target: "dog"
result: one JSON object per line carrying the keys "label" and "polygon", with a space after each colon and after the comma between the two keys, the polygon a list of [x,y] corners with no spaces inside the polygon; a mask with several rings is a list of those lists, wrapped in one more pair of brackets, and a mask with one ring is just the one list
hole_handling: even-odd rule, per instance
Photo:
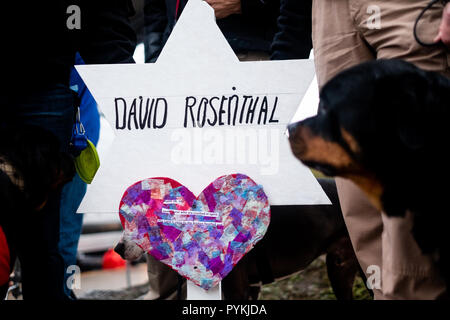
{"label": "dog", "polygon": [[[257,243],[253,249],[241,259],[229,274],[222,280],[222,292],[225,300],[257,300],[261,284],[266,284],[295,273],[304,269],[320,255],[325,254],[328,274],[333,290],[338,299],[352,299],[352,289],[355,276],[360,270],[341,212],[335,184],[333,179],[318,179],[333,204],[329,205],[279,206],[271,206],[271,221],[267,232],[263,239]],[[138,260],[145,252],[130,239],[130,235],[124,232],[121,239],[114,250],[126,260]],[[150,273],[152,268],[158,269],[159,277],[171,277],[175,281],[167,281],[176,284],[176,272],[167,267],[157,265],[162,263],[151,258],[147,260],[149,264],[149,279],[155,279],[154,272]],[[149,292],[148,297],[168,296],[168,292],[161,292],[157,294]],[[163,281],[154,281],[157,285]]]}
{"label": "dog", "polygon": [[433,255],[449,289],[450,262],[449,257],[450,242],[447,236],[450,216],[446,211],[445,201],[449,190],[441,185],[449,177],[445,148],[450,138],[448,128],[450,93],[450,80],[438,73],[423,71],[411,64],[400,60],[379,60],[362,64],[342,72],[332,79],[321,89],[318,115],[288,126],[289,138],[293,154],[305,164],[320,171],[329,176],[338,176],[351,180],[363,190],[376,208],[383,211],[389,216],[404,216],[407,211],[413,215],[414,221],[412,233],[422,252]]}
{"label": "dog", "polygon": [[[14,253],[16,244],[22,241],[20,231],[24,230],[25,223],[39,219],[40,212],[45,205],[51,193],[55,191],[71,180],[75,173],[75,169],[72,157],[67,153],[60,151],[60,143],[56,136],[46,130],[36,126],[26,125],[19,127],[0,126],[0,202],[2,206],[0,213],[0,227],[4,233],[1,251],[6,252],[11,259],[10,263],[12,268]],[[7,284],[0,284],[0,293],[3,297],[6,291]],[[8,254],[11,248],[11,256]]]}

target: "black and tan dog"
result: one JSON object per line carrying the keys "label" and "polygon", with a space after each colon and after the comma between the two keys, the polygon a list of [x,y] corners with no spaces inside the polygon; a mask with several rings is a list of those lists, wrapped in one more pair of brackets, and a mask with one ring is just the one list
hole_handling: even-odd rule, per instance
{"label": "black and tan dog", "polygon": [[449,178],[447,147],[450,137],[449,125],[450,113],[450,80],[436,73],[423,71],[406,62],[395,60],[380,60],[362,64],[342,72],[326,84],[321,91],[318,115],[289,126],[289,138],[293,152],[303,163],[328,175],[349,178],[366,193],[373,204],[389,216],[402,216],[409,210],[414,216],[413,235],[424,253],[433,253],[449,288],[450,263],[449,259],[450,247],[448,232],[450,217],[445,203],[449,190],[441,183]]}

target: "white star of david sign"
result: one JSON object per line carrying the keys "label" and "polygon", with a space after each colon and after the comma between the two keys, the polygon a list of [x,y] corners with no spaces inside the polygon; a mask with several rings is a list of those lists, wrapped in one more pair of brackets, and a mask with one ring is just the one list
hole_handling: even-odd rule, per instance
{"label": "white star of david sign", "polygon": [[115,132],[114,142],[101,159],[101,165],[78,211],[85,213],[117,213],[122,195],[129,186],[143,179],[153,177],[169,177],[180,182],[197,194],[218,177],[226,174],[239,173],[247,175],[263,187],[272,205],[328,204],[329,200],[308,168],[304,166],[293,156],[285,133],[287,125],[293,116],[314,76],[314,66],[311,60],[240,62],[234,53],[215,22],[214,11],[206,2],[199,0],[190,0],[182,14],[156,63],[142,64],[83,65],[75,66]]}

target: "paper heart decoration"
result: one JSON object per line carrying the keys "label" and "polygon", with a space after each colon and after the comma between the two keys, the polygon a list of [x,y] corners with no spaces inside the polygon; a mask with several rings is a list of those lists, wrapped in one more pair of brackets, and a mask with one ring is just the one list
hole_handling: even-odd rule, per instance
{"label": "paper heart decoration", "polygon": [[218,284],[232,269],[245,254],[264,236],[270,221],[270,205],[262,187],[247,176],[240,174],[233,174],[220,177],[210,184],[198,197],[178,182],[168,178],[151,178],[140,181],[128,188],[124,194],[120,204],[120,217],[124,229],[131,234],[131,238],[144,250],[199,286],[207,290]]}

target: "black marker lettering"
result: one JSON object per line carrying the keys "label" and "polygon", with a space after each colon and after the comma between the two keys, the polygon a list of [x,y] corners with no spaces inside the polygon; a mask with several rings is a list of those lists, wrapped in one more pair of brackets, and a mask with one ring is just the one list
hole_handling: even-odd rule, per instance
{"label": "black marker lettering", "polygon": [[242,124],[243,120],[243,117],[246,104],[248,99],[251,99],[250,104],[251,105],[253,100],[252,97],[253,96],[244,96],[244,98],[243,105],[241,110],[239,123]]}
{"label": "black marker lettering", "polygon": [[223,111],[223,106],[225,101],[229,99],[224,96],[222,96],[221,104],[219,110],[219,126],[222,125],[224,125],[224,122],[222,120],[222,114],[227,112],[224,109]]}
{"label": "black marker lettering", "polygon": [[273,119],[274,113],[275,113],[278,101],[278,97],[276,97],[275,100],[274,105],[269,121],[269,123],[277,123],[280,121],[277,119]]}
{"label": "black marker lettering", "polygon": [[131,130],[131,125],[132,115],[134,119],[135,128],[138,129],[138,122],[136,116],[136,99],[137,98],[133,99],[132,105],[131,105],[128,117],[128,130]]}
{"label": "black marker lettering", "polygon": [[254,101],[253,105],[249,105],[248,112],[247,110],[246,124],[248,124],[250,118],[250,124],[254,123],[253,122],[254,114],[256,106],[259,100],[259,97],[256,97],[255,101]]}
{"label": "black marker lettering", "polygon": [[214,120],[212,123],[209,119],[207,120],[209,125],[212,126],[214,126],[217,122],[217,113],[214,106],[213,107],[212,101],[216,99],[216,100],[220,100],[220,98],[218,97],[212,97],[209,101],[209,105],[214,113]]}
{"label": "black marker lettering", "polygon": [[[201,128],[203,128],[205,124],[206,120],[206,112],[208,103],[208,99],[203,97],[200,102],[198,107],[197,114],[197,125]],[[203,104],[203,114],[201,120],[202,121],[200,121],[202,106]]]}
{"label": "black marker lettering", "polygon": [[228,118],[229,120],[228,125],[230,125],[231,105],[233,101],[234,98],[235,100],[234,110],[233,117],[233,126],[235,126],[236,122],[237,113],[239,104],[239,97],[236,95],[234,95],[229,98],[228,106],[229,114]]}
{"label": "black marker lettering", "polygon": [[[115,98],[115,103],[116,119],[115,123],[116,125],[116,129],[122,130],[125,129],[126,125],[126,110],[127,108],[125,99],[121,98]],[[119,100],[123,102],[123,119],[122,126],[119,125],[119,113],[118,102]]]}
{"label": "black marker lettering", "polygon": [[268,104],[267,98],[265,95],[261,104],[261,106],[258,118],[258,125],[261,124],[261,118],[264,113],[264,119],[263,124],[265,125],[267,120]]}
{"label": "black marker lettering", "polygon": [[[163,128],[165,125],[167,120],[167,116],[168,106],[167,102],[165,98],[158,98],[155,105],[154,115],[153,122],[153,127],[159,129]],[[164,103],[164,109],[163,120],[161,124],[159,125],[156,124],[157,117],[158,111],[157,113],[159,101],[163,101]]]}
{"label": "black marker lettering", "polygon": [[144,129],[147,121],[148,113],[148,106],[149,98],[147,98],[147,102],[145,110],[145,115],[143,120],[142,117],[143,114],[142,109],[142,105],[143,99],[141,95],[139,98],[140,99],[139,112],[139,126],[141,130]]}
{"label": "black marker lettering", "polygon": [[[152,128],[151,123],[153,107],[156,99],[154,98],[152,98],[150,107],[148,117],[147,126],[148,128]],[[149,99],[147,99],[147,105],[148,107],[148,103]]]}
{"label": "black marker lettering", "polygon": [[[188,118],[187,120],[188,114],[188,110],[189,108],[190,115],[192,122],[194,128],[195,126],[195,121],[193,111],[192,109],[193,107],[196,103],[196,98],[192,96],[188,96],[190,97],[186,97],[185,109],[184,126],[186,128],[187,128]],[[192,104],[189,103],[190,100],[193,100]]]}

